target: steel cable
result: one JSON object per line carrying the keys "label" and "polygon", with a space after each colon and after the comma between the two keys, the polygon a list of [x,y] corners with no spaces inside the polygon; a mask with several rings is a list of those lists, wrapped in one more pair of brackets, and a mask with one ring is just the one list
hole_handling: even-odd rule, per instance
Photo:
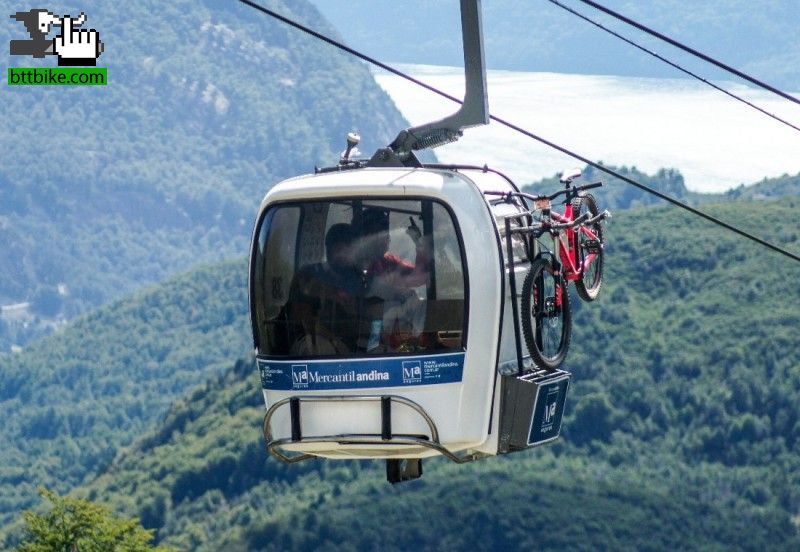
{"label": "steel cable", "polygon": [[794,97],[758,79],[697,50],[648,27],[636,21],[610,9],[592,0],[577,0],[583,3],[605,13],[610,16],[619,20],[688,53],[718,67],[747,81],[755,85],[765,89],[794,103],[800,105],[800,99]]}
{"label": "steel cable", "polygon": [[[740,236],[755,242],[771,250],[796,261],[800,262],[800,256],[767,241],[717,218],[653,188],[638,182],[620,173],[591,160],[565,147],[559,145],[498,116],[490,115],[490,119],[586,164],[596,169],[655,196]],[[375,65],[456,103],[463,104],[461,100],[419,80],[399,70],[377,60],[324,35],[251,0],[238,0],[238,1],[327,43],[360,59]]]}
{"label": "steel cable", "polygon": [[732,98],[793,129],[800,132],[800,128],[784,119],[764,109],[697,74],[653,51],[620,34],[583,14],[556,0],[546,0],[551,3],[569,12],[583,20],[616,37],[628,44],[654,57],[680,71],[727,95]]}

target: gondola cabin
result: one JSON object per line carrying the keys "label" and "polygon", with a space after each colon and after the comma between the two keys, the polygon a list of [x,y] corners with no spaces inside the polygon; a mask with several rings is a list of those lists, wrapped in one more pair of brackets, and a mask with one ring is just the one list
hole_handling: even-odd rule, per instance
{"label": "gondola cabin", "polygon": [[264,429],[270,452],[287,462],[310,457],[416,459],[442,454],[459,462],[521,449],[557,438],[568,382],[567,372],[537,372],[522,352],[512,284],[518,289],[533,256],[532,242],[505,229],[524,223],[525,204],[494,199],[484,191],[517,191],[512,181],[486,168],[415,168],[364,168],[321,173],[287,180],[271,189],[262,203],[254,235],[250,275],[251,313],[258,365],[268,412]]}
{"label": "gondola cabin", "polygon": [[[420,476],[422,458],[443,455],[457,463],[522,449],[557,439],[570,375],[552,366],[540,371],[530,360],[520,339],[519,285],[534,260],[536,241],[520,230],[530,225],[531,212],[511,180],[488,168],[423,166],[412,152],[458,140],[464,128],[489,123],[479,0],[460,0],[467,90],[461,109],[442,120],[403,130],[387,148],[380,149],[368,160],[349,160],[358,137],[351,134],[338,166],[282,182],[269,191],[261,204],[254,232],[250,269],[250,306],[256,355],[267,409],[263,428],[269,452],[286,463],[313,457],[387,460],[387,477],[392,483]],[[561,302],[559,293],[539,299],[538,309]],[[550,312],[568,312],[557,306]],[[548,315],[548,325],[558,318]]]}

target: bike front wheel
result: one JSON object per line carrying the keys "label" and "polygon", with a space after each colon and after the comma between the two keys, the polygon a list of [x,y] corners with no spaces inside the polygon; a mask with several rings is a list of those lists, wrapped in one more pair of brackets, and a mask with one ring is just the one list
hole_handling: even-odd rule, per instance
{"label": "bike front wheel", "polygon": [[534,260],[523,284],[521,303],[523,335],[530,354],[536,366],[553,372],[564,362],[570,342],[571,334],[571,313],[567,282],[556,269],[550,258],[541,257]]}
{"label": "bike front wheel", "polygon": [[[581,269],[580,278],[575,281],[576,291],[581,299],[588,302],[596,299],[601,289],[603,278],[604,250],[603,230],[601,222],[576,229],[577,260]],[[599,213],[595,198],[590,194],[585,194],[573,201],[573,211],[575,219],[587,211],[593,217]],[[594,235],[589,235],[587,231]]]}

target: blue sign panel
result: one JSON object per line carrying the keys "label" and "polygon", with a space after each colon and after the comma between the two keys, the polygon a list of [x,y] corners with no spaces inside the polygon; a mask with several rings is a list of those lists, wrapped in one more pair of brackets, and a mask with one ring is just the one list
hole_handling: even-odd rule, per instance
{"label": "blue sign panel", "polygon": [[261,377],[262,388],[269,390],[324,390],[427,385],[460,382],[462,378],[465,353],[461,353],[407,357],[372,358],[336,360],[294,360],[290,361],[258,359],[257,361]]}
{"label": "blue sign panel", "polygon": [[528,445],[533,445],[553,439],[559,435],[569,381],[567,377],[553,382],[541,384],[538,389],[533,417],[528,440]]}

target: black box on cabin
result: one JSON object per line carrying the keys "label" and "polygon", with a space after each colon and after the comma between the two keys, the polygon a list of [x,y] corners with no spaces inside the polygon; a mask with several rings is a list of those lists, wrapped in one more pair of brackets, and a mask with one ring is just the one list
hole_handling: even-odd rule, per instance
{"label": "black box on cabin", "polygon": [[502,376],[500,420],[498,453],[506,453],[520,450],[549,442],[559,437],[571,373],[561,370],[550,373],[541,371],[524,374],[520,376]]}

